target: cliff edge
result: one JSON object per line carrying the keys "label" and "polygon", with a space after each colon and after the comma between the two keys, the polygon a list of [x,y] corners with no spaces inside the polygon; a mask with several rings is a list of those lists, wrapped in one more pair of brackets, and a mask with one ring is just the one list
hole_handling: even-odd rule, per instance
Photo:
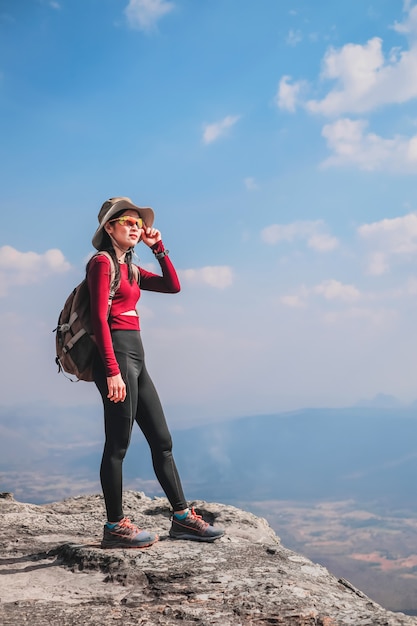
{"label": "cliff edge", "polygon": [[125,512],[138,526],[157,531],[161,540],[152,547],[142,550],[100,550],[104,509],[102,497],[97,495],[81,496],[45,505],[34,505],[17,502],[10,493],[0,494],[0,623],[4,626],[39,625],[69,626],[84,624],[101,626],[120,625],[247,626],[285,625],[292,626],[417,626],[417,618],[387,611],[372,601],[347,581],[333,576],[323,567],[285,548],[265,520],[231,506],[197,501],[193,505],[205,519],[226,529],[226,536],[211,544],[172,540],[168,537],[170,510],[165,498],[149,498],[142,493],[129,491],[124,494]]}

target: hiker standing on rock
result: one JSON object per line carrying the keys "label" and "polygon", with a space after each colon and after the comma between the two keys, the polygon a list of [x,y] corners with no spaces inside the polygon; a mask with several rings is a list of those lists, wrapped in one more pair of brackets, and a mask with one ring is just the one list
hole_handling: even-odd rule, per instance
{"label": "hiker standing on rock", "polygon": [[[109,299],[112,264],[107,254],[94,254],[87,267],[87,278],[90,295],[92,325],[98,349],[93,369],[94,381],[101,395],[104,407],[105,443],[100,472],[100,476],[106,508],[107,518],[101,545],[105,548],[122,547],[140,548],[152,545],[159,538],[156,534],[137,528],[122,512],[122,465],[130,440],[134,421],[139,425],[150,447],[155,474],[173,509],[172,523],[169,533],[172,538],[212,542],[225,532],[206,523],[188,507],[172,453],[172,440],[158,395],[146,368],[136,305],[142,290],[170,293],[180,292],[178,276],[163,244],[160,231],[153,228],[154,212],[149,208],[135,206],[129,198],[117,197],[104,202],[98,214],[99,225],[92,239],[93,246],[99,251],[106,251],[113,261],[115,271],[114,284],[118,286],[113,298],[109,315]],[[160,265],[162,276],[132,265],[133,247],[141,241],[151,249]]]}

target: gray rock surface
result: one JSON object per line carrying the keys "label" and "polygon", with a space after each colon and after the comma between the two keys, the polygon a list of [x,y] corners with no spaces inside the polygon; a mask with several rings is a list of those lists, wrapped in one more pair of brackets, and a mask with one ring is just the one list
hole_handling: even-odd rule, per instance
{"label": "gray rock surface", "polygon": [[77,625],[174,625],[264,626],[272,624],[298,626],[417,626],[417,618],[387,611],[345,581],[335,578],[323,567],[285,548],[265,520],[231,506],[198,501],[194,503],[196,510],[207,520],[225,528],[227,535],[211,544],[172,540],[168,537],[170,510],[165,498],[150,499],[142,493],[125,492],[125,513],[141,527],[157,531],[161,540],[151,548],[140,550],[100,550],[104,508],[101,495],[81,496],[41,506],[16,502],[11,494],[0,494],[0,622],[3,626],[40,625],[62,626]]}

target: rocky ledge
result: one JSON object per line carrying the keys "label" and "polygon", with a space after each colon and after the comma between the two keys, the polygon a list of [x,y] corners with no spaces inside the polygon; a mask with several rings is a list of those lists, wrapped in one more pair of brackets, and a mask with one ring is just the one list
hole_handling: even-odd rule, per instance
{"label": "rocky ledge", "polygon": [[347,581],[335,578],[323,567],[285,548],[265,520],[231,506],[198,501],[192,504],[207,521],[226,528],[226,536],[211,544],[172,540],[168,537],[170,510],[165,498],[150,499],[142,493],[125,492],[125,511],[139,526],[158,532],[161,541],[146,550],[102,550],[99,546],[102,532],[103,504],[101,495],[82,496],[40,506],[16,502],[10,493],[0,494],[1,551],[0,562],[0,622],[3,626],[40,625],[130,625],[239,626],[283,625],[300,626],[417,626],[417,618],[387,611],[372,601]]}

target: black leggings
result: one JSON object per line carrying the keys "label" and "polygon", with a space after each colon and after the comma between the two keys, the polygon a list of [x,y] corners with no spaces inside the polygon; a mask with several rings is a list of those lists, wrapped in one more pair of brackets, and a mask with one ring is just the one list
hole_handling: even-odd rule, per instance
{"label": "black leggings", "polygon": [[150,447],[155,474],[174,511],[186,509],[187,505],[176,466],[172,454],[172,441],[158,394],[146,369],[140,332],[132,330],[111,331],[114,350],[126,387],[127,396],[124,402],[113,403],[107,397],[108,391],[106,375],[101,358],[98,356],[94,365],[94,381],[102,397],[104,408],[105,432],[105,443],[100,471],[100,476],[106,508],[108,521],[115,522],[123,519],[122,496],[122,466],[130,441],[134,420],[138,423]]}

